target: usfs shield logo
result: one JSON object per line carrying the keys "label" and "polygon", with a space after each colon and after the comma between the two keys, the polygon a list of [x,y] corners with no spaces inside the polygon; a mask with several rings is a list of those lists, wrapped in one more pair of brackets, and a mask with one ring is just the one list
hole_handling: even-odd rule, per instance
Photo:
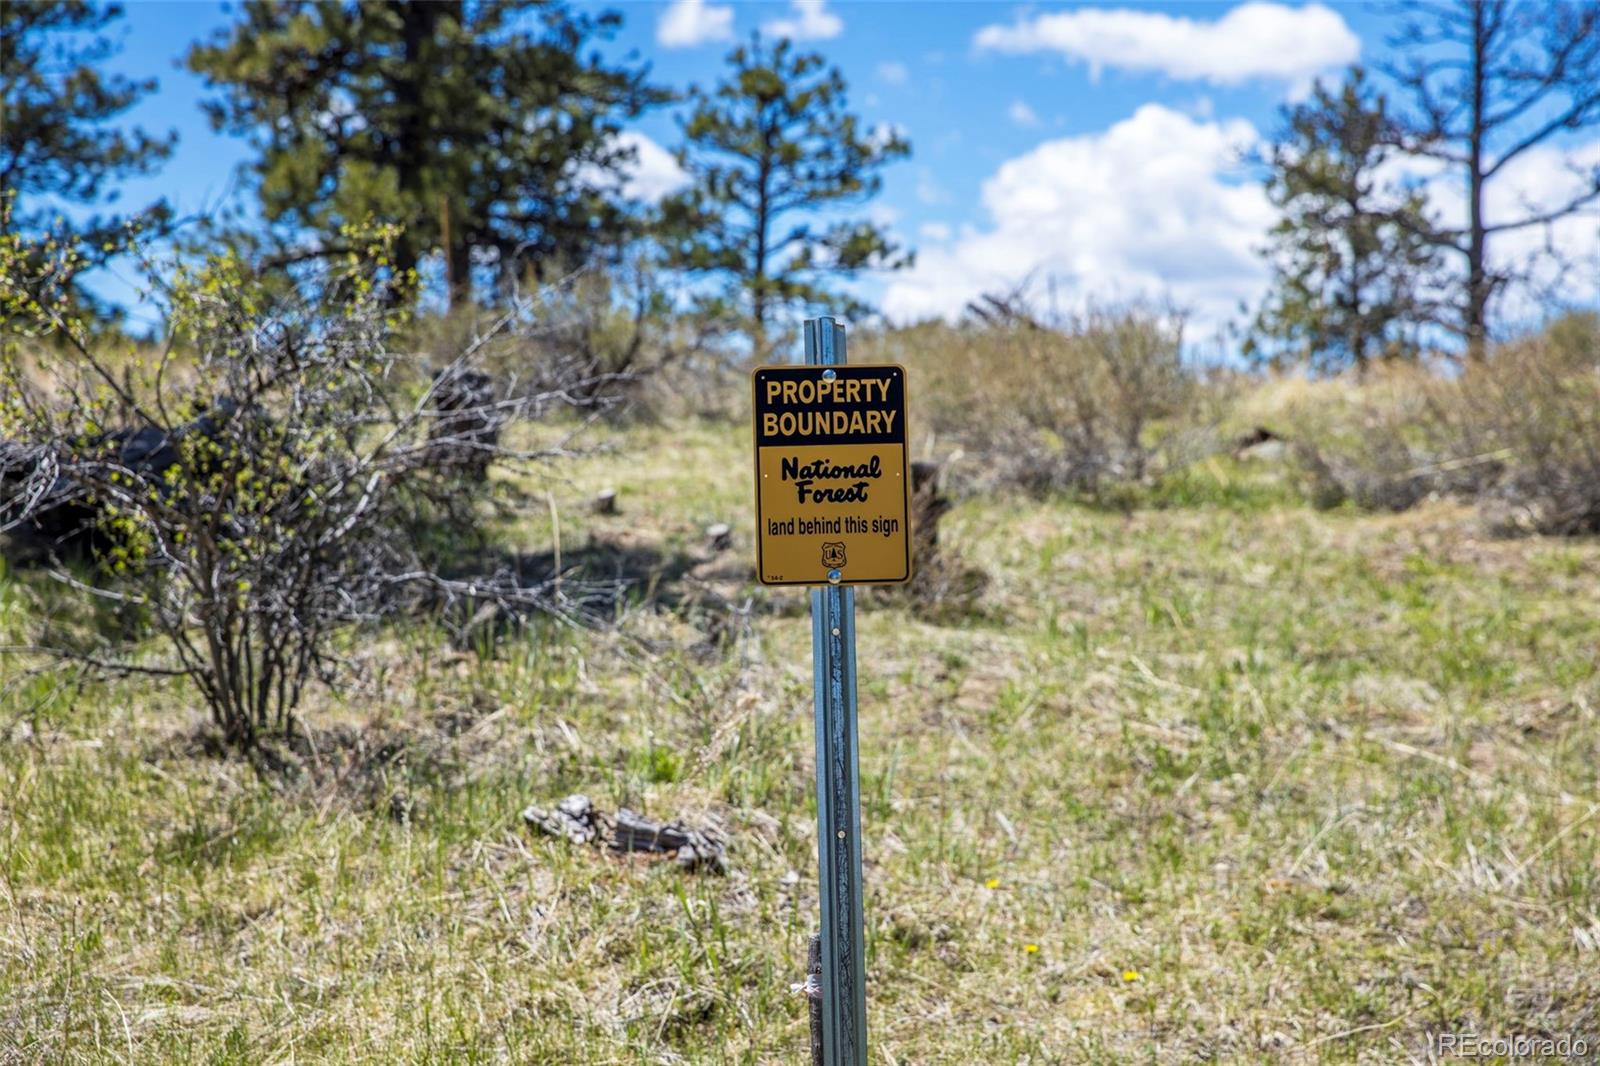
{"label": "usfs shield logo", "polygon": [[846,564],[846,547],[844,542],[823,542],[822,547],[822,561],[824,566],[831,568],[843,568]]}

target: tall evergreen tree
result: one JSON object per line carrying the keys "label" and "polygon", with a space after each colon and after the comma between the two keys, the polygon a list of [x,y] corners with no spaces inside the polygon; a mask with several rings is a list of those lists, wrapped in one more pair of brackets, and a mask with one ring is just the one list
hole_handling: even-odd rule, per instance
{"label": "tall evergreen tree", "polygon": [[1271,149],[1267,194],[1281,214],[1267,251],[1273,267],[1273,286],[1245,343],[1246,353],[1264,361],[1306,364],[1320,370],[1363,369],[1376,358],[1415,357],[1419,330],[1437,315],[1432,290],[1439,258],[1435,249],[1421,234],[1427,225],[1422,194],[1385,181],[1385,164],[1395,156],[1385,99],[1373,92],[1363,71],[1357,67],[1337,91],[1319,85],[1309,100],[1285,110],[1285,130]]}
{"label": "tall evergreen tree", "polygon": [[768,328],[777,309],[799,303],[847,311],[860,309],[858,302],[841,300],[825,280],[873,268],[896,268],[909,262],[880,227],[865,219],[836,219],[823,225],[812,221],[818,214],[871,198],[881,187],[881,168],[910,154],[909,143],[896,132],[867,131],[847,108],[846,84],[838,68],[826,68],[820,54],[794,53],[787,39],[768,47],[758,37],[728,54],[729,74],[710,91],[691,89],[692,112],[681,122],[685,140],[677,155],[694,184],[662,205],[669,263],[679,268],[725,279],[728,294],[748,318],[758,354],[764,354]]}
{"label": "tall evergreen tree", "polygon": [[432,0],[247,0],[242,21],[222,40],[193,49],[188,63],[224,93],[210,108],[216,126],[249,136],[260,154],[254,166],[264,216],[299,240],[309,230],[318,242],[291,254],[312,255],[339,250],[341,227],[371,218],[405,227],[396,252],[398,267],[410,269],[435,250],[443,252],[452,305],[471,299],[473,271],[485,269],[502,289],[524,275],[583,260],[622,231],[626,214],[605,188],[632,155],[616,137],[623,121],[664,96],[647,85],[643,67],[609,64],[585,48],[615,32],[621,21],[615,12],[577,13],[555,0]]}
{"label": "tall evergreen tree", "polygon": [[[133,80],[105,73],[99,68],[116,49],[103,30],[123,13],[120,5],[97,6],[82,0],[7,0],[0,4],[0,79],[4,118],[0,125],[0,193],[14,198],[8,214],[0,211],[0,227],[22,234],[52,233],[58,238],[78,238],[85,252],[84,265],[90,265],[118,248],[126,217],[96,215],[77,225],[55,225],[54,217],[64,205],[96,205],[117,199],[113,182],[150,172],[171,153],[174,135],[154,136],[138,129],[118,128],[113,122],[157,86],[154,79]],[[141,210],[146,221],[164,216],[166,207],[158,203]]]}

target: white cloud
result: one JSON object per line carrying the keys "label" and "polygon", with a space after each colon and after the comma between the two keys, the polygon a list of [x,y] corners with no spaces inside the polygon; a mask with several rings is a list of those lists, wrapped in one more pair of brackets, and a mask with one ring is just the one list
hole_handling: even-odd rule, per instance
{"label": "white cloud", "polygon": [[[1496,319],[1511,331],[1536,325],[1560,303],[1593,305],[1600,301],[1600,205],[1591,205],[1585,211],[1545,224],[1490,234],[1488,248],[1489,270],[1516,278],[1500,295],[1494,310]],[[1487,226],[1512,223],[1560,208],[1591,186],[1584,176],[1600,167],[1600,138],[1571,146],[1540,145],[1515,158],[1485,186],[1484,213]],[[1421,185],[1431,210],[1445,226],[1465,229],[1468,219],[1467,204],[1459,169],[1431,159],[1396,159],[1387,166],[1384,178]],[[1462,257],[1450,253],[1444,264],[1453,269],[1463,268]]]}
{"label": "white cloud", "polygon": [[919,202],[925,205],[932,206],[944,203],[949,200],[949,196],[930,169],[924,167],[919,170],[915,187],[914,194]]}
{"label": "white cloud", "polygon": [[827,0],[791,0],[791,17],[768,20],[762,26],[763,32],[774,37],[791,39],[796,41],[823,40],[834,38],[842,32],[843,22],[838,15],[827,9]]}
{"label": "white cloud", "polygon": [[620,167],[615,171],[605,171],[591,164],[585,164],[575,172],[576,179],[593,188],[652,204],[684,187],[690,180],[673,155],[650,137],[638,131],[629,130],[618,133],[614,142],[618,147],[631,148],[634,153],[633,161]]}
{"label": "white cloud", "polygon": [[1267,272],[1255,251],[1276,217],[1258,182],[1237,173],[1240,151],[1258,141],[1257,131],[1246,121],[1205,122],[1156,104],[1148,104],[1103,132],[1048,141],[1005,163],[983,185],[981,196],[989,227],[965,232],[952,242],[920,250],[915,267],[888,277],[882,304],[889,317],[898,321],[959,315],[967,301],[981,293],[1015,286],[1032,277],[1053,276],[1069,302],[1140,297],[1170,298],[1189,311],[1196,336],[1208,336],[1234,315],[1241,300],[1255,303],[1263,288]]}
{"label": "white cloud", "polygon": [[650,203],[655,203],[686,186],[690,179],[671,152],[643,133],[629,130],[618,135],[619,142],[635,150],[635,161],[626,171],[623,188],[628,196]]}
{"label": "white cloud", "polygon": [[890,229],[896,226],[900,220],[901,214],[899,210],[891,206],[879,203],[871,205],[867,210],[867,216],[873,224],[885,229]]}
{"label": "white cloud", "polygon": [[1035,127],[1039,125],[1039,117],[1025,101],[1015,100],[1008,107],[1007,114],[1012,122],[1023,127]]}
{"label": "white cloud", "polygon": [[1235,84],[1254,78],[1276,78],[1303,85],[1319,72],[1349,64],[1359,56],[1360,41],[1338,13],[1320,4],[1292,7],[1258,0],[1234,7],[1218,20],[1208,21],[1132,9],[1086,8],[1019,18],[1012,25],[989,25],[979,30],[973,41],[978,48],[1012,53],[1053,52],[1087,63],[1095,79],[1105,67],[1157,72],[1179,79]]}
{"label": "white cloud", "polygon": [[877,77],[886,84],[898,86],[906,84],[910,78],[909,68],[903,63],[896,61],[883,61],[878,64],[876,70]]}
{"label": "white cloud", "polygon": [[[1549,224],[1501,233],[1490,238],[1491,267],[1516,265],[1529,269],[1529,283],[1512,287],[1499,311],[1511,321],[1537,321],[1549,308],[1541,289],[1558,299],[1594,305],[1600,301],[1600,207],[1592,203],[1583,213],[1575,214]],[[1538,147],[1513,160],[1487,187],[1485,214],[1490,224],[1515,221],[1560,208],[1593,184],[1584,177],[1600,169],[1600,139],[1564,150],[1552,145]],[[1459,197],[1459,182],[1448,187]]]}
{"label": "white cloud", "polygon": [[732,39],[734,10],[731,6],[712,4],[704,0],[674,0],[662,13],[657,23],[656,36],[658,44],[668,48],[685,48],[713,42],[724,42]]}
{"label": "white cloud", "polygon": [[[1243,151],[1260,143],[1256,129],[1247,121],[1202,119],[1152,102],[1104,131],[1046,141],[1001,165],[981,186],[984,223],[953,231],[943,223],[929,222],[918,229],[922,243],[914,267],[886,276],[881,304],[892,321],[958,316],[974,296],[1033,282],[1035,294],[1050,277],[1068,309],[1096,300],[1168,298],[1190,313],[1191,337],[1210,338],[1244,306],[1258,306],[1269,276],[1259,251],[1278,216],[1255,177],[1239,162]],[[1531,283],[1513,285],[1497,308],[1499,320],[1512,329],[1533,325],[1561,305],[1600,303],[1600,208],[1550,224],[1496,234],[1490,241],[1491,267],[1531,272]],[[1488,186],[1485,208],[1489,225],[1513,221],[1563,204],[1583,188],[1583,169],[1600,166],[1600,138],[1571,146],[1540,146],[1514,161]],[[1441,222],[1463,225],[1466,209],[1458,173],[1432,160],[1397,161],[1386,177],[1419,182]],[[933,185],[933,175],[924,169],[918,180]]]}

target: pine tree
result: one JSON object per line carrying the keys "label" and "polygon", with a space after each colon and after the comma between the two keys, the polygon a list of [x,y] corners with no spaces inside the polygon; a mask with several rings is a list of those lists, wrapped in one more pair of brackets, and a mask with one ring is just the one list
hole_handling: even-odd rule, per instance
{"label": "pine tree", "polygon": [[[825,68],[823,57],[814,53],[794,54],[787,39],[767,48],[758,37],[728,54],[729,74],[710,91],[691,89],[691,113],[681,122],[685,140],[677,155],[694,184],[662,204],[668,263],[678,268],[724,279],[729,300],[747,317],[758,356],[765,354],[767,331],[776,311],[798,303],[850,315],[865,309],[857,301],[841,299],[827,284],[826,277],[848,276],[865,269],[894,269],[909,262],[880,227],[865,219],[836,219],[822,226],[810,220],[820,213],[869,199],[881,189],[881,168],[910,154],[909,144],[898,132],[863,131],[859,118],[847,110],[846,83],[837,68]],[[789,221],[802,212],[810,218]]]}
{"label": "pine tree", "polygon": [[462,0],[408,3],[397,0],[248,0],[242,20],[223,40],[193,49],[188,63],[224,93],[210,108],[215,125],[250,137],[260,154],[254,165],[263,213],[295,246],[283,259],[340,251],[340,230],[368,219],[403,225],[396,265],[410,270],[435,251],[442,252],[453,306],[471,300],[474,271],[484,271],[502,291],[530,272],[538,277],[555,265],[575,265],[611,243],[624,228],[626,212],[605,187],[630,160],[630,150],[617,140],[622,121],[665,97],[647,85],[643,68],[608,64],[584,48],[613,34],[621,22],[616,13],[579,14],[560,2],[467,3]]}
{"label": "pine tree", "polygon": [[47,236],[79,245],[83,254],[73,269],[79,273],[121,248],[129,223],[153,224],[166,217],[165,204],[154,204],[129,217],[99,214],[72,225],[55,219],[65,205],[93,206],[116,199],[116,192],[107,188],[118,180],[151,172],[171,151],[175,135],[153,136],[138,129],[120,129],[111,123],[156,87],[155,79],[129,80],[96,69],[114,52],[114,44],[102,31],[123,13],[120,5],[96,6],[83,0],[7,0],[0,4],[0,81],[3,85],[3,120],[0,124],[0,194],[13,198],[9,208],[0,212],[0,229],[42,241]]}
{"label": "pine tree", "polygon": [[1421,233],[1427,226],[1422,195],[1385,180],[1385,164],[1394,157],[1385,99],[1374,93],[1359,67],[1336,92],[1319,85],[1309,100],[1287,109],[1285,130],[1271,150],[1267,193],[1282,217],[1271,232],[1272,288],[1245,343],[1246,354],[1268,362],[1305,364],[1319,370],[1364,369],[1375,359],[1416,357],[1419,333],[1437,314],[1433,293],[1439,257]]}

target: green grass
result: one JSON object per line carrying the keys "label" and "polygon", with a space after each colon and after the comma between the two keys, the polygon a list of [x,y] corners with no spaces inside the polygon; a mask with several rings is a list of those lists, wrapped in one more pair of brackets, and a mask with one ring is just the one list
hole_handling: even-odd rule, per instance
{"label": "green grass", "polygon": [[[1428,1032],[1600,1034],[1600,543],[1483,539],[1466,512],[1435,505],[1400,517],[1311,512],[1259,472],[1212,464],[1119,510],[1007,497],[966,500],[948,517],[944,541],[991,576],[989,609],[963,624],[931,625],[877,592],[860,598],[861,728],[870,1018],[875,1063],[1425,1062]],[[203,713],[181,685],[22,675],[13,659],[0,703],[0,1062],[341,1062],[752,1063],[805,1061],[805,1003],[792,993],[816,918],[809,635],[799,593],[748,590],[748,463],[744,428],[703,422],[635,428],[535,491],[500,533],[526,551],[620,543],[694,568],[663,594],[697,582],[755,598],[752,625],[721,644],[706,640],[704,607],[635,608],[615,632],[542,628],[484,653],[452,650],[426,627],[375,636],[355,648],[362,675],[306,708],[322,753],[313,771],[288,782],[200,752],[192,739]],[[517,812],[574,791],[654,815],[720,823],[732,841],[730,876],[698,876],[530,836]],[[29,611],[16,583],[0,582],[0,626],[20,633]],[[734,549],[710,558],[702,529],[719,520],[736,528]],[[602,486],[619,489],[620,516],[590,515],[585,502]]]}

